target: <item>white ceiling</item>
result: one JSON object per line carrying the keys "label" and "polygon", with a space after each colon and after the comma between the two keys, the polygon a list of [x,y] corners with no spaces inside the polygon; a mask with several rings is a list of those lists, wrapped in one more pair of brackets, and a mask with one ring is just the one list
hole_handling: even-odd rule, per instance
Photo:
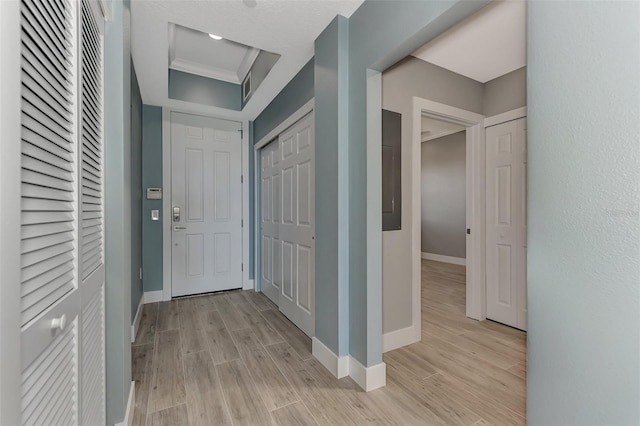
{"label": "white ceiling", "polygon": [[423,116],[421,118],[421,141],[424,142],[441,137],[445,136],[465,130],[465,127],[443,121]]}
{"label": "white ceiling", "polygon": [[225,39],[217,40],[210,37],[208,33],[197,31],[180,25],[170,24],[169,33],[169,68],[238,84],[244,79],[260,51],[259,49],[251,47]]}
{"label": "white ceiling", "polygon": [[[204,113],[235,120],[253,120],[308,61],[314,55],[314,40],[338,14],[349,17],[364,0],[307,1],[285,0],[257,0],[253,6],[254,1],[224,0],[194,1],[185,0],[133,0],[131,4],[131,24],[132,54],[144,104],[177,108],[190,112]],[[175,100],[168,98],[168,82],[169,22],[207,33],[212,33],[233,41],[282,55],[278,61],[242,111],[236,111]]]}
{"label": "white ceiling", "polygon": [[483,83],[520,68],[526,65],[526,0],[502,0],[493,2],[417,50],[412,55],[418,58]]}

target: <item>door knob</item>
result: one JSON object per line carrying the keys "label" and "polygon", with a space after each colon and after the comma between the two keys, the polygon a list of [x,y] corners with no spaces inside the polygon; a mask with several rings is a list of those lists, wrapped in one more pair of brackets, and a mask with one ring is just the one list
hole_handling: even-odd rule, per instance
{"label": "door knob", "polygon": [[183,230],[188,229],[184,226],[177,226],[177,225],[173,227],[174,231]]}
{"label": "door knob", "polygon": [[64,314],[58,318],[54,318],[51,322],[51,328],[54,330],[58,329],[62,331],[65,328],[66,324],[66,315]]}

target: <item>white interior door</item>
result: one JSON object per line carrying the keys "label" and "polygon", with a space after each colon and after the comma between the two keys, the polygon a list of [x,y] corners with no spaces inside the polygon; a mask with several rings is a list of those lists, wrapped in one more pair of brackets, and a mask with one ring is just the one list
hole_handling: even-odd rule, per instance
{"label": "white interior door", "polygon": [[170,218],[172,227],[172,296],[179,296],[239,288],[242,288],[242,269],[241,150],[241,123],[200,116],[172,113],[171,118],[172,217]]}
{"label": "white interior door", "polygon": [[280,211],[281,171],[279,157],[280,152],[278,140],[261,149],[261,291],[275,303],[279,304],[282,265],[280,260],[281,246],[279,235]]}
{"label": "white interior door", "polygon": [[22,174],[21,197],[21,366],[22,384],[15,390],[21,394],[21,424],[105,424],[104,258],[103,183],[103,149],[102,16],[90,2],[25,0],[20,3],[22,18],[22,83],[21,158]]}
{"label": "white interior door", "polygon": [[486,215],[487,308],[487,318],[518,328],[526,330],[526,149],[526,117],[486,128]]}
{"label": "white interior door", "polygon": [[314,197],[315,183],[314,160],[314,129],[313,114],[309,114],[280,135],[278,139],[261,149],[261,287],[263,292],[279,306],[280,311],[310,337],[314,336],[315,328],[315,240]]}

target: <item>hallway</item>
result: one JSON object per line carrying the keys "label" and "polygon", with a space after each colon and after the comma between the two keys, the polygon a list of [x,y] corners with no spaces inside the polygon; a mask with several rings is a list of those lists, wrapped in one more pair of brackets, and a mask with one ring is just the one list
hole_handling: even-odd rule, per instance
{"label": "hallway", "polygon": [[145,305],[137,337],[132,349],[132,375],[136,383],[134,425],[287,424],[496,424],[524,424],[525,396],[525,354],[526,334],[489,321],[480,323],[464,318],[464,267],[423,260],[423,341],[385,354],[384,359],[387,365],[387,387],[368,393],[362,392],[351,378],[336,380],[311,356],[311,341],[285,318],[267,298],[258,293],[237,291]]}

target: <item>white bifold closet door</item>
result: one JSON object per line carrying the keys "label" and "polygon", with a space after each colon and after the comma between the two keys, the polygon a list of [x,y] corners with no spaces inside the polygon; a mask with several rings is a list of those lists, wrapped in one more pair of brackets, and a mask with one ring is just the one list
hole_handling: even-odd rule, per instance
{"label": "white bifold closet door", "polygon": [[527,248],[526,233],[526,118],[523,118],[486,128],[486,275],[487,318],[521,329],[526,330],[527,307],[526,286],[526,252]]}
{"label": "white bifold closet door", "polygon": [[280,135],[277,140],[261,150],[261,246],[262,258],[261,279],[262,291],[278,305],[281,312],[309,336],[314,336],[315,326],[315,240],[314,196],[315,186],[314,157],[314,129],[313,114],[309,114]]}
{"label": "white bifold closet door", "polygon": [[102,17],[96,4],[71,0],[21,0],[22,105],[21,264],[21,387],[21,418],[24,425],[61,424],[105,424],[104,298],[103,151]]}

